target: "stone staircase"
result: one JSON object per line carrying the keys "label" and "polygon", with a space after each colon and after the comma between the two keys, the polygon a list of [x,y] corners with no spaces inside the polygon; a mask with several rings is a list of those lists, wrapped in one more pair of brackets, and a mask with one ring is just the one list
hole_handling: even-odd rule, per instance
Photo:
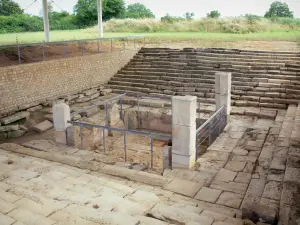
{"label": "stone staircase", "polygon": [[113,89],[114,92],[119,93],[140,94],[168,96],[177,95],[191,95],[196,96],[204,102],[214,103],[214,76],[217,71],[232,72],[232,104],[238,106],[254,106],[286,109],[288,104],[298,104],[298,100],[300,92],[300,53],[280,52],[245,51],[230,49],[183,49],[183,50],[163,48],[142,48],[136,56],[109,81],[107,86]]}
{"label": "stone staircase", "polygon": [[[100,224],[113,225],[154,225],[182,224],[191,225],[195,224],[212,225],[243,225],[242,219],[236,217],[240,214],[239,210],[222,205],[213,204],[209,202],[201,201],[194,198],[201,186],[197,183],[176,179],[168,179],[154,174],[127,169],[112,165],[107,165],[90,160],[84,161],[76,152],[83,151],[69,147],[45,145],[46,142],[36,142],[36,148],[44,149],[39,151],[14,144],[0,144],[0,225],[22,224],[71,225],[75,224],[92,225]],[[179,182],[183,183],[183,188],[175,184]],[[180,188],[182,193],[177,192]]]}
{"label": "stone staircase", "polygon": [[300,207],[299,198],[300,188],[300,184],[299,180],[300,176],[300,160],[299,162],[300,154],[299,144],[300,140],[299,130],[300,110],[300,103],[298,106],[294,105],[290,105],[288,110],[289,112],[284,119],[284,124],[279,135],[278,146],[279,148],[275,150],[274,157],[275,161],[272,161],[273,167],[270,172],[275,179],[281,183],[280,187],[282,191],[280,196],[280,225],[286,225],[299,224],[300,220],[300,213],[299,215]]}

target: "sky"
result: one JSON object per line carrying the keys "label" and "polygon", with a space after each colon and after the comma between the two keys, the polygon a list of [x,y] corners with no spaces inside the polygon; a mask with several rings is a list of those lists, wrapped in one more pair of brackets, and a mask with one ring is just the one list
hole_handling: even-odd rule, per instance
{"label": "sky", "polygon": [[[194,12],[196,17],[205,17],[207,13],[213,10],[219,10],[222,16],[239,16],[247,13],[252,14],[263,16],[268,9],[270,5],[274,0],[125,0],[126,4],[130,4],[139,2],[143,4],[153,12],[158,19],[168,13],[174,16],[182,16],[186,12]],[[35,0],[13,0],[21,5],[20,6],[24,9],[27,8],[24,12],[31,14],[38,15],[42,7],[42,0],[37,0],[32,6],[28,7]],[[73,8],[77,1],[78,0],[53,0],[57,5],[53,4],[54,10],[61,11],[60,7],[61,8],[69,12],[73,12]],[[282,2],[286,2],[294,13],[295,17],[300,18],[300,0],[282,0]]]}

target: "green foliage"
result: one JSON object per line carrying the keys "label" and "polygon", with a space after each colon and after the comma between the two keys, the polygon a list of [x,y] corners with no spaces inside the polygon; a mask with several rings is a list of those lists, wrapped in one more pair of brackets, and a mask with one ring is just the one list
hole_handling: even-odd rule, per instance
{"label": "green foliage", "polygon": [[9,16],[14,15],[23,14],[23,11],[18,4],[11,0],[0,0],[0,16]]}
{"label": "green foliage", "polygon": [[155,18],[154,14],[152,13],[150,9],[146,8],[146,6],[140,3],[129,4],[126,10],[125,17],[128,18],[142,19],[145,18]]}
{"label": "green foliage", "polygon": [[161,22],[171,24],[181,21],[184,21],[185,19],[186,18],[172,16],[169,14],[167,14],[163,17],[161,17]]}
{"label": "green foliage", "polygon": [[219,11],[218,10],[214,10],[208,13],[207,14],[207,18],[220,18],[221,15]]}
{"label": "green foliage", "polygon": [[260,20],[261,20],[262,17],[252,14],[246,14],[244,17],[246,18],[249,24],[254,24]]}
{"label": "green foliage", "polygon": [[[78,0],[78,1],[74,8],[74,11],[78,25],[84,27],[94,25],[97,23],[98,16],[97,11],[97,1],[95,0]],[[124,17],[125,11],[125,5],[124,0],[103,0],[102,4],[103,12],[103,18],[104,20],[108,20],[112,18],[120,18]]]}
{"label": "green foliage", "polygon": [[22,32],[31,31],[42,31],[43,29],[43,22],[41,18],[36,16],[30,16],[26,14],[20,14],[22,15],[6,16],[0,16],[0,33]]}
{"label": "green foliage", "polygon": [[296,29],[300,27],[300,19],[296,18],[289,18],[277,17],[273,17],[269,19],[274,23],[280,24],[286,26],[293,27],[291,28]]}
{"label": "green foliage", "polygon": [[49,12],[49,21],[51,30],[63,30],[72,29],[76,29],[81,28],[75,23],[77,22],[76,19],[75,15],[71,15],[67,12],[65,11],[59,12],[51,11],[53,12]]}
{"label": "green foliage", "polygon": [[263,32],[287,31],[296,30],[300,31],[300,19],[284,18],[275,18],[269,19],[261,17],[250,16],[225,18],[216,19],[210,18],[187,20],[184,18],[173,17],[168,15],[159,20],[151,19],[115,19],[107,21],[104,25],[105,32],[124,32],[133,33],[156,32],[203,32],[226,33],[241,34]]}
{"label": "green foliage", "polygon": [[192,20],[194,18],[195,14],[193,12],[189,13],[191,12],[186,12],[184,15],[185,19],[188,20]]}
{"label": "green foliage", "polygon": [[266,18],[279,17],[284,17],[293,18],[294,16],[292,10],[291,12],[287,3],[285,3],[278,1],[276,1],[271,4],[269,11],[266,12],[265,16]]}

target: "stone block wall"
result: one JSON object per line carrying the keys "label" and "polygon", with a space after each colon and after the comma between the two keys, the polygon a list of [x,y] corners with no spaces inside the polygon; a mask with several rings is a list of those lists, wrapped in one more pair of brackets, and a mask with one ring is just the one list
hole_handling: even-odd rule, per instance
{"label": "stone block wall", "polygon": [[61,96],[67,95],[105,83],[120,69],[127,64],[132,57],[136,54],[136,51],[120,51],[122,52],[104,53],[99,55],[95,55],[80,57],[75,57],[50,61],[6,67],[0,67],[0,117],[14,112],[20,110],[54,99]]}

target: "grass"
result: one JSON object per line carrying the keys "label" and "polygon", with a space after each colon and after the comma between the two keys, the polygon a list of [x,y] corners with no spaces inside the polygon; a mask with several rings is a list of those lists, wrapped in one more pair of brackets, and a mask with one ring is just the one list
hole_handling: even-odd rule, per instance
{"label": "grass", "polygon": [[242,16],[238,17],[228,17],[216,19],[208,18],[189,20],[181,18],[180,19],[171,17],[167,20],[147,19],[113,19],[105,22],[104,27],[107,32],[133,32],[137,33],[150,32],[201,32],[224,33],[242,34],[262,32],[285,31],[296,30],[300,31],[300,19],[284,18],[276,18],[268,19],[259,17],[247,16]]}
{"label": "grass", "polygon": [[[300,42],[300,31],[278,31],[276,32],[264,32],[241,34],[223,33],[201,32],[173,32],[143,33],[131,33],[127,32],[121,33],[117,32],[115,33],[111,32],[105,33],[105,37],[116,37],[141,35],[145,35],[147,43],[158,43],[161,41],[169,41],[174,42],[203,40],[202,41],[228,42],[243,41],[287,41]],[[82,39],[97,38],[98,36],[97,30],[93,28],[88,29],[78,30],[56,31],[51,31],[50,36],[51,41],[77,40]],[[16,44],[18,39],[18,43],[24,43],[43,42],[44,38],[44,32],[29,32],[27,33],[16,33],[0,34],[0,45]]]}

